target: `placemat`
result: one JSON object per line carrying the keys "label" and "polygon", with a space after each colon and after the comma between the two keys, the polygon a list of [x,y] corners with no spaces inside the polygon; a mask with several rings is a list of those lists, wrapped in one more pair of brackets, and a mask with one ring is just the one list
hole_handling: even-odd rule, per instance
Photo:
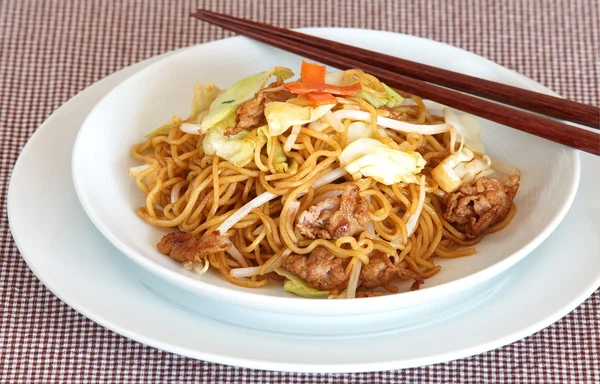
{"label": "placemat", "polygon": [[6,194],[11,171],[20,151],[36,128],[57,108],[88,85],[128,65],[170,50],[226,37],[232,34],[188,17],[188,12],[201,7],[288,27],[358,27],[405,33],[437,40],[477,53],[536,80],[566,97],[595,105],[599,105],[599,4],[598,0],[462,1],[292,1],[261,0],[185,1],[125,1],[1,0],[0,5],[0,186],[1,194],[0,243],[0,383],[140,383],[144,382],[335,383],[600,383],[600,290],[559,322],[529,337],[500,349],[456,361],[411,369],[355,374],[301,374],[263,371],[226,366],[187,358],[142,345],[103,328],[69,308],[45,288],[26,266],[11,237],[6,216]]}

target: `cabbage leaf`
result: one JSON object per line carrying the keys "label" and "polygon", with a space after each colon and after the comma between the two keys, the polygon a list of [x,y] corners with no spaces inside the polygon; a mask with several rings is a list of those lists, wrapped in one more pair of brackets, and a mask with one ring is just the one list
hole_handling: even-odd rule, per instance
{"label": "cabbage leaf", "polygon": [[251,137],[251,132],[244,130],[237,134],[228,137],[223,134],[230,127],[235,125],[236,117],[235,113],[231,113],[217,124],[212,127],[207,131],[202,143],[203,149],[206,155],[216,155],[239,167],[243,167],[253,160],[256,145],[263,145],[265,141]]}
{"label": "cabbage leaf", "polygon": [[[374,96],[364,90],[355,95],[356,96],[363,99],[376,108],[379,108],[383,106],[392,107],[401,104],[405,99],[393,89],[383,82],[379,82],[385,92],[385,96],[379,97]],[[344,71],[336,71],[325,74],[325,83],[335,85],[345,85],[343,82]],[[366,84],[362,84],[362,88],[366,88]]]}
{"label": "cabbage leaf", "polygon": [[309,298],[325,298],[329,297],[330,293],[329,291],[324,291],[318,290],[314,288],[309,287],[307,282],[299,277],[286,270],[282,268],[278,268],[274,271],[281,276],[285,277],[287,279],[284,285],[284,290],[295,294],[302,297]]}
{"label": "cabbage leaf", "polygon": [[197,84],[194,89],[194,96],[191,104],[189,117],[185,120],[182,120],[179,116],[175,116],[168,122],[160,127],[145,135],[145,138],[149,138],[160,135],[168,135],[172,129],[180,127],[182,123],[188,122],[193,123],[201,123],[198,120],[202,118],[208,111],[210,105],[222,91],[213,83],[208,83],[207,85]]}
{"label": "cabbage leaf", "polygon": [[459,189],[462,184],[467,183],[471,183],[479,178],[493,174],[495,170],[491,168],[491,162],[489,157],[475,154],[472,150],[467,147],[463,147],[461,151],[447,157],[434,168],[431,173],[433,178],[438,184],[441,189],[448,193],[454,192]]}
{"label": "cabbage leaf", "polygon": [[[373,138],[373,131],[371,125],[361,121],[356,121],[349,124],[347,132],[347,138],[346,145],[347,145],[361,138]],[[378,131],[380,135],[385,137],[388,136],[384,128],[378,126]]]}
{"label": "cabbage leaf", "polygon": [[404,98],[391,88],[384,83],[382,81],[381,84],[385,91],[386,95],[382,97],[377,97],[372,95],[364,90],[363,90],[355,96],[363,99],[369,103],[376,108],[381,108],[382,106],[393,107],[403,102]]}
{"label": "cabbage leaf", "polygon": [[275,76],[287,79],[293,76],[293,72],[289,69],[284,67],[274,67],[269,70],[265,71],[259,73],[241,80],[222,93],[212,101],[208,114],[201,120],[201,134],[227,117],[242,103],[253,98],[258,91],[262,89],[271,77]]}
{"label": "cabbage leaf", "polygon": [[[295,174],[298,169],[298,164],[296,160],[292,159],[289,163],[287,158],[280,143],[276,141],[274,152],[272,156],[273,158],[273,165],[277,172],[287,172],[291,174]],[[272,136],[270,131],[268,125],[264,125],[256,129],[261,142],[261,146],[266,143],[267,147],[267,153],[270,157],[272,149],[271,150],[272,145],[271,144]]]}
{"label": "cabbage leaf", "polygon": [[294,125],[303,125],[315,121],[320,118],[332,109],[336,105],[330,104],[315,107],[309,106],[302,106],[290,103],[282,102],[271,102],[265,105],[265,115],[271,136],[277,136],[282,134]]}
{"label": "cabbage leaf", "polygon": [[357,180],[363,177],[371,177],[375,180],[386,185],[391,185],[399,182],[414,183],[418,182],[416,175],[420,173],[425,166],[426,162],[418,152],[397,150],[377,140],[369,138],[359,138],[347,146],[342,152],[339,157],[340,165]]}
{"label": "cabbage leaf", "polygon": [[209,82],[206,86],[199,84],[194,88],[194,98],[193,98],[190,110],[190,115],[187,120],[191,122],[199,123],[202,121],[198,121],[198,117],[202,117],[203,113],[208,111],[211,104],[219,95],[223,91],[211,82]]}
{"label": "cabbage leaf", "polygon": [[470,114],[465,113],[463,114],[458,114],[449,108],[443,108],[443,111],[446,123],[452,125],[457,131],[460,137],[462,137],[462,142],[478,153],[485,154],[485,149],[484,145],[480,139],[480,137],[482,130],[482,126],[480,120],[476,117]]}
{"label": "cabbage leaf", "polygon": [[181,118],[177,116],[173,116],[171,120],[160,127],[143,136],[147,139],[151,138],[155,136],[164,135],[168,135],[172,129],[177,128],[181,125],[183,121],[182,120]]}

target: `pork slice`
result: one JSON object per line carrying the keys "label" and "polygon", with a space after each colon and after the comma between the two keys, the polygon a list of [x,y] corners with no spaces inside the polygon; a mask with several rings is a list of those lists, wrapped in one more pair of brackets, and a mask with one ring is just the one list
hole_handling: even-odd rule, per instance
{"label": "pork slice", "polygon": [[179,262],[192,261],[197,261],[202,253],[214,253],[226,250],[230,248],[231,244],[224,242],[218,231],[213,232],[201,240],[187,232],[179,231],[163,236],[157,246],[158,250],[165,255]]}
{"label": "pork slice", "polygon": [[349,184],[345,189],[341,197],[328,198],[304,211],[299,216],[297,227],[304,236],[310,239],[320,238],[323,239],[335,239],[346,236],[352,236],[365,230],[369,217],[367,201],[361,196],[359,187],[355,184]]}
{"label": "pork slice", "polygon": [[271,83],[268,87],[258,92],[253,99],[247,101],[239,105],[236,110],[236,125],[227,129],[224,134],[227,137],[237,134],[243,130],[258,127],[266,124],[266,119],[264,113],[265,104],[275,101],[283,102],[295,96],[283,88],[283,79],[278,78],[275,82]]}
{"label": "pork slice", "polygon": [[297,276],[305,280],[310,287],[321,290],[330,290],[341,287],[346,281],[348,277],[345,272],[345,268],[348,263],[347,259],[339,258],[334,255],[324,247],[317,247],[308,255],[300,255],[292,253],[282,260],[282,267]]}
{"label": "pork slice", "polygon": [[518,175],[512,175],[504,181],[497,178],[491,178],[483,177],[476,181],[474,185],[464,184],[457,192],[447,194],[444,199],[445,209],[443,216],[447,221],[453,224],[470,238],[484,234],[490,227],[506,218],[515,197],[518,191],[520,179]]}

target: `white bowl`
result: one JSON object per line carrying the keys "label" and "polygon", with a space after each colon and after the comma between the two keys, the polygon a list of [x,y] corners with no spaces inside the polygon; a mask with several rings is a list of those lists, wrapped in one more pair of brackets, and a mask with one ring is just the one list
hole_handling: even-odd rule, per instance
{"label": "white bowl", "polygon": [[[465,292],[491,279],[518,262],[549,236],[567,212],[573,200],[579,180],[579,157],[577,151],[485,120],[482,138],[490,155],[520,168],[522,172],[521,186],[515,201],[517,212],[511,224],[500,232],[489,235],[477,246],[478,255],[448,260],[436,259],[443,271],[426,281],[419,291],[358,300],[312,300],[299,298],[286,292],[276,283],[260,289],[247,289],[230,284],[216,272],[197,276],[157,251],[156,245],[165,231],[149,225],[138,218],[134,209],[144,204],[144,197],[127,173],[129,167],[137,164],[130,156],[130,146],[142,140],[142,136],[176,115],[187,115],[194,85],[211,81],[224,88],[244,77],[277,65],[286,66],[298,71],[301,57],[240,37],[235,37],[181,50],[139,72],[116,87],[97,104],[84,123],[77,137],[72,158],[73,180],[78,197],[86,213],[104,236],[135,263],[164,280],[197,294],[225,303],[265,311],[291,314],[337,316],[394,311],[427,304]],[[356,29],[306,29],[305,32],[448,69],[547,93],[551,91],[520,75],[474,54],[440,43],[415,37],[385,32]]]}

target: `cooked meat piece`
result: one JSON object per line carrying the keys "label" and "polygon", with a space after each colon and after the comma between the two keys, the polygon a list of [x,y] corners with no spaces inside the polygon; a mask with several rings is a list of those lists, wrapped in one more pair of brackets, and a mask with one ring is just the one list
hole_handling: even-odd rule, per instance
{"label": "cooked meat piece", "polygon": [[236,110],[237,117],[237,121],[235,126],[230,127],[225,131],[224,135],[228,137],[236,134],[247,128],[264,125],[266,121],[264,114],[264,107],[265,99],[259,91],[257,97],[240,104]]}
{"label": "cooked meat piece", "polygon": [[346,236],[352,236],[365,230],[369,218],[367,201],[359,194],[360,190],[356,184],[350,184],[345,189],[341,197],[335,197],[326,199],[305,211],[300,214],[298,222],[296,226],[305,237],[312,239],[318,238],[327,239],[335,239]]}
{"label": "cooked meat piece", "polygon": [[369,217],[367,200],[359,194],[360,189],[356,184],[352,184],[346,187],[346,188],[341,196],[340,209],[336,211],[329,217],[326,229],[333,235],[332,238],[336,238],[346,236],[352,236],[365,230]]}
{"label": "cooked meat piece", "polygon": [[375,297],[384,295],[381,293],[383,292],[374,291],[361,291],[356,293],[356,298],[360,298]]}
{"label": "cooked meat piece", "polygon": [[200,255],[199,246],[199,239],[188,233],[179,231],[181,232],[175,232],[164,235],[157,245],[159,251],[177,261],[183,262],[186,261],[194,261]]}
{"label": "cooked meat piece", "polygon": [[[296,96],[283,88],[283,79],[277,78],[276,82],[271,83],[268,87],[258,92],[254,98],[239,105],[236,110],[237,122],[235,126],[229,128],[225,131],[224,135],[228,137],[236,134],[245,129],[256,127],[266,124],[266,120],[264,114],[264,110],[265,104],[275,101],[283,102]],[[274,90],[272,89],[280,87],[282,89]]]}
{"label": "cooked meat piece", "polygon": [[445,211],[443,217],[449,222],[454,224],[458,229],[463,231],[468,238],[473,238],[484,233],[493,225],[504,220],[509,211],[519,187],[519,181],[520,179],[518,175],[512,175],[504,182],[496,178],[488,178],[484,177],[476,181],[475,185],[463,184],[457,192],[447,194],[444,198]]}
{"label": "cooked meat piece", "polygon": [[301,213],[298,220],[297,227],[304,236],[311,239],[320,238],[325,239],[329,239],[333,236],[324,228],[329,219],[335,211],[340,209],[340,198],[336,197],[328,198],[311,207],[307,210]]}
{"label": "cooked meat piece", "polygon": [[345,266],[349,263],[347,259],[337,257],[323,247],[317,247],[308,255],[290,254],[282,260],[282,267],[294,274],[307,281],[308,285],[313,288],[321,290],[330,290],[341,287],[346,281],[348,277],[345,272]]}
{"label": "cooked meat piece", "polygon": [[[321,290],[330,290],[342,288],[346,283],[349,276],[344,273],[349,261],[345,258],[339,258],[323,247],[317,247],[308,255],[291,254],[282,259],[282,267],[306,281],[310,287]],[[363,265],[359,277],[358,287],[370,289],[388,285],[391,279],[396,276],[414,279],[416,288],[423,283],[423,279],[411,271],[394,265],[386,254],[376,251],[371,254],[369,264]],[[363,292],[365,297],[380,295],[382,293],[372,292]]]}
{"label": "cooked meat piece", "polygon": [[215,253],[227,250],[231,248],[231,244],[227,239],[222,237],[219,231],[214,231],[209,234],[204,236],[200,241],[199,246],[201,253]]}
{"label": "cooked meat piece", "polygon": [[375,251],[370,256],[369,263],[362,266],[359,277],[359,287],[368,288],[374,288],[388,285],[391,279],[396,276],[414,279],[417,286],[423,283],[423,279],[411,271],[407,269],[395,266],[387,255],[379,251]]}
{"label": "cooked meat piece", "polygon": [[394,266],[386,255],[380,251],[376,251],[372,255],[368,264],[363,265],[360,272],[359,281],[359,286],[367,288],[373,288],[387,285],[392,277],[399,275],[400,270]]}
{"label": "cooked meat piece", "polygon": [[201,240],[186,232],[179,231],[164,235],[157,245],[158,250],[164,254],[179,262],[194,261],[198,259],[202,253],[213,253],[229,249],[231,245],[227,243],[224,243],[218,231],[213,232]]}

